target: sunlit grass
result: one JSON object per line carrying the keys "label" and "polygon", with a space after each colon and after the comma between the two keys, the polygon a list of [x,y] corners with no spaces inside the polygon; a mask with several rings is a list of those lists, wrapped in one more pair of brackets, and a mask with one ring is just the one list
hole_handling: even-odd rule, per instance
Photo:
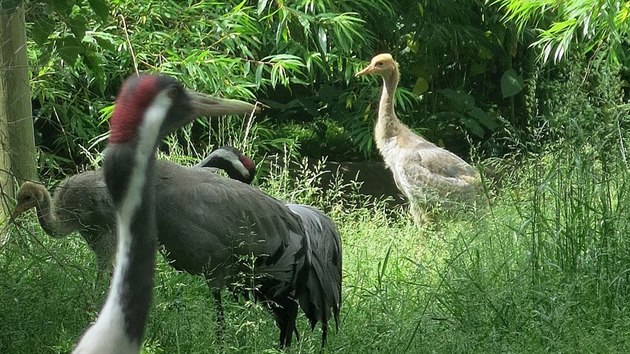
{"label": "sunlit grass", "polygon": [[[490,207],[456,219],[437,217],[433,223],[420,227],[413,225],[402,209],[390,210],[384,204],[356,197],[340,199],[352,193],[352,186],[337,185],[330,193],[312,190],[318,171],[307,172],[297,180],[278,174],[268,179],[261,188],[287,201],[312,202],[329,213],[339,226],[343,244],[343,302],[339,331],[332,330],[325,350],[338,353],[583,352],[626,352],[630,346],[630,316],[626,305],[630,299],[629,254],[627,238],[628,200],[625,171],[615,168],[603,173],[598,165],[570,165],[564,155],[550,156],[521,171],[519,181],[498,191]],[[10,230],[10,239],[0,250],[0,353],[63,353],[69,351],[86,326],[94,319],[105,296],[105,288],[92,289],[96,273],[95,259],[78,235],[55,241],[43,234],[32,215]],[[223,344],[216,341],[214,305],[203,278],[176,272],[159,256],[153,304],[143,346],[146,353],[277,353],[278,332],[270,313],[260,305],[242,299],[235,301],[225,293],[227,331]],[[298,322],[302,340],[286,351],[290,353],[318,352],[321,333],[319,326],[312,333],[303,315]]]}

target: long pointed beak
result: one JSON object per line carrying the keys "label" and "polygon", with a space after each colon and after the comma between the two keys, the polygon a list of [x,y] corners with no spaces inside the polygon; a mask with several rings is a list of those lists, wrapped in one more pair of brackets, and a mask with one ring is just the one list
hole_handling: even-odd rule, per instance
{"label": "long pointed beak", "polygon": [[373,71],[374,71],[375,67],[371,65],[369,65],[363,69],[355,74],[355,77],[357,77],[369,74]]}
{"label": "long pointed beak", "polygon": [[22,206],[18,204],[10,215],[7,223],[8,224],[6,225],[15,223],[15,219],[25,211],[25,210]]}
{"label": "long pointed beak", "polygon": [[0,230],[0,246],[2,246],[6,240],[4,238],[10,225],[15,223],[16,218],[20,215],[25,211],[23,207],[21,205],[17,205],[13,212],[9,215],[9,219],[5,222],[3,226]]}
{"label": "long pointed beak", "polygon": [[257,106],[243,101],[217,98],[193,91],[188,91],[194,111],[193,114],[196,116],[220,116],[232,114],[248,114],[260,110]]}

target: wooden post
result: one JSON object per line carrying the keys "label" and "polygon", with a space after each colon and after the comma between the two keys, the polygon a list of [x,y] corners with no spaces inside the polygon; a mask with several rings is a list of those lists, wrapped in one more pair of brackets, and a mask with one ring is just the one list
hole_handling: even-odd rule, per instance
{"label": "wooden post", "polygon": [[15,182],[20,183],[24,180],[32,180],[37,178],[31,97],[27,57],[25,16],[23,2],[19,0],[0,0],[0,151],[0,194],[0,222],[5,219],[11,206],[16,186]]}

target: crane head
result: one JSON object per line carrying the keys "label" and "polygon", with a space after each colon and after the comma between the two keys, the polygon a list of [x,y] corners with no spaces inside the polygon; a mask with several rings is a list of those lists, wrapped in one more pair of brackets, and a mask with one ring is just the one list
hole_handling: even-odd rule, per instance
{"label": "crane head", "polygon": [[27,181],[22,184],[19,190],[16,197],[17,203],[13,212],[10,217],[11,222],[18,217],[23,213],[44,203],[45,199],[46,188],[42,185]]}
{"label": "crane head", "polygon": [[213,152],[213,155],[216,155],[225,161],[223,168],[231,178],[239,180],[244,183],[251,184],[256,174],[256,166],[253,160],[244,155],[241,151],[231,146],[223,146]]}
{"label": "crane head", "polygon": [[254,112],[256,108],[251,104],[241,101],[216,98],[185,89],[178,81],[171,77],[158,75],[142,75],[129,77],[123,85],[116,100],[114,112],[110,121],[110,143],[116,144],[127,143],[138,138],[137,134],[141,127],[152,127],[157,137],[161,138],[167,134],[201,116],[219,116],[229,114],[242,114]]}
{"label": "crane head", "polygon": [[360,71],[355,74],[355,77],[371,74],[383,75],[392,72],[398,68],[398,65],[391,55],[392,54],[384,53],[385,54],[380,54],[373,57],[369,65]]}

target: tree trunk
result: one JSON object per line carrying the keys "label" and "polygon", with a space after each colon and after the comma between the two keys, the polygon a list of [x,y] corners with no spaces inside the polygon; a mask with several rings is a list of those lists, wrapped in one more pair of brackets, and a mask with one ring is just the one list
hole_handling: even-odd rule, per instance
{"label": "tree trunk", "polygon": [[4,220],[12,204],[10,200],[14,197],[15,184],[27,179],[31,180],[37,178],[30,88],[27,61],[25,16],[23,2],[0,0],[0,146],[0,221]]}

